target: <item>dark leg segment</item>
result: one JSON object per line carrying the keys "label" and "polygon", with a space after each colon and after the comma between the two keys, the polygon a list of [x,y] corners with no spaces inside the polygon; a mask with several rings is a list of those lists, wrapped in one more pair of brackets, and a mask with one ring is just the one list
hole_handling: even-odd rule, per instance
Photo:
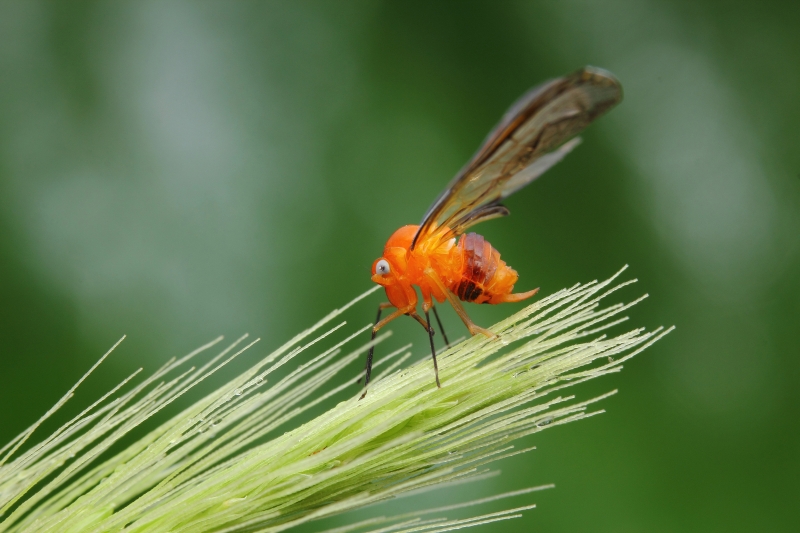
{"label": "dark leg segment", "polygon": [[426,310],[427,327],[429,335],[430,345],[433,362],[435,373],[435,377],[437,388],[441,388],[438,373],[438,366],[437,362],[433,336],[435,336],[432,327],[431,329],[429,314]]}
{"label": "dark leg segment", "polygon": [[[361,400],[365,397],[367,392],[366,388],[369,383],[371,375],[374,351],[374,346],[371,346],[368,353],[365,370],[364,383],[364,392],[360,398]],[[379,305],[375,321],[376,326],[380,321],[382,311],[387,308],[393,306],[389,303],[383,303]],[[371,336],[371,340],[374,341],[377,332],[373,329]]]}
{"label": "dark leg segment", "polygon": [[446,346],[444,347],[448,348],[450,343],[443,328],[443,326],[435,306],[433,306],[432,309],[438,325],[442,334],[443,338],[444,341]]}
{"label": "dark leg segment", "polygon": [[[364,386],[366,387],[370,380],[371,373],[373,361],[374,351],[374,346],[371,346],[368,352],[365,369],[365,374],[364,378],[365,382]],[[376,325],[380,320],[383,309],[382,304],[378,309],[375,321]],[[371,340],[374,341],[377,332],[373,329],[371,336]]]}
{"label": "dark leg segment", "polygon": [[[433,338],[434,336],[434,331],[431,326],[429,314],[426,310],[426,314],[427,324],[413,309],[406,314],[417,320],[427,331],[429,336],[432,357],[434,365],[436,383],[438,388],[442,388],[440,382],[438,375],[438,366]],[[373,362],[374,350],[374,346],[371,346],[368,352],[364,377],[364,391],[359,399],[363,399],[367,393],[367,387],[370,381]],[[375,323],[376,327],[381,321],[382,310],[393,306],[389,302],[380,304],[376,316]],[[371,338],[374,341],[377,332],[373,326]],[[434,311],[441,330],[441,323],[434,307]],[[442,328],[442,333],[446,343],[449,344]],[[403,308],[400,312],[406,310]]]}

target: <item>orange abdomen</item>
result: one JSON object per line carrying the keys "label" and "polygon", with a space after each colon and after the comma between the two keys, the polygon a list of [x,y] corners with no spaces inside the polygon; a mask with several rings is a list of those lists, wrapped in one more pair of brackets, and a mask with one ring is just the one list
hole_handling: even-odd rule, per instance
{"label": "orange abdomen", "polygon": [[[452,272],[448,288],[463,301],[478,303],[498,304],[509,300],[509,296],[518,278],[517,272],[500,259],[500,253],[489,244],[482,236],[475,233],[464,234],[459,240],[456,251],[461,258],[459,272]],[[458,263],[454,262],[454,267],[458,268]]]}

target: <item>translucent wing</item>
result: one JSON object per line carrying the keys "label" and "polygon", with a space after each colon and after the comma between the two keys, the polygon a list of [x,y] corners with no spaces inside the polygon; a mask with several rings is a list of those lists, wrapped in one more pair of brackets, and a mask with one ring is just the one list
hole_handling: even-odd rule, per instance
{"label": "translucent wing", "polygon": [[412,249],[417,243],[433,239],[438,241],[456,236],[478,222],[507,215],[509,211],[499,202],[528,184],[560,160],[580,142],[580,138],[573,138],[593,121],[619,102],[622,96],[621,86],[614,76],[601,69],[586,67],[570,75],[547,82],[534,88],[520,98],[506,113],[473,157],[448,185],[425,214],[412,244]]}

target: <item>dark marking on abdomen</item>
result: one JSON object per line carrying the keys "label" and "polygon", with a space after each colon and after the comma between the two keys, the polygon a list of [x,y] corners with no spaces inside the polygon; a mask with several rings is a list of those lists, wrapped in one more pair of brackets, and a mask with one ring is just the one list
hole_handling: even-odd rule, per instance
{"label": "dark marking on abdomen", "polygon": [[454,291],[462,301],[472,302],[485,293],[485,288],[495,275],[498,265],[493,256],[493,248],[480,234],[470,233],[462,236],[458,244],[463,256],[462,270],[461,274],[462,278]]}
{"label": "dark marking on abdomen", "polygon": [[472,301],[478,298],[484,291],[472,281],[464,277],[459,284],[456,292],[459,298],[463,301]]}

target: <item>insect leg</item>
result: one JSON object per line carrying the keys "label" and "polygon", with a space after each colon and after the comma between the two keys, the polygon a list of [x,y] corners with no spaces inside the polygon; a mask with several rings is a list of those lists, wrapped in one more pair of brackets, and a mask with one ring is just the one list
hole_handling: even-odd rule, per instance
{"label": "insect leg", "polygon": [[415,309],[413,312],[408,313],[411,317],[415,319],[421,325],[426,329],[426,331],[430,329],[429,321],[427,324],[417,313]]}
{"label": "insect leg", "polygon": [[444,284],[433,269],[427,269],[425,273],[430,279],[434,281],[446,296],[448,300],[451,304],[468,329],[471,335],[474,335],[480,333],[489,338],[495,338],[498,336],[487,329],[481,327],[472,322],[461,303],[458,299],[456,295],[451,292]]}
{"label": "insect leg", "polygon": [[[429,338],[430,342],[431,352],[434,367],[436,384],[437,384],[437,388],[441,388],[438,372],[438,367],[433,337],[434,333],[430,325],[429,313],[426,311],[427,328],[429,333]],[[437,318],[438,321],[438,315]]]}
{"label": "insect leg", "polygon": [[[380,303],[377,313],[374,327],[372,329],[371,340],[375,340],[376,332],[388,323],[398,317],[408,313],[409,309],[405,308],[398,309],[382,320],[380,318],[383,310],[393,306],[390,302]],[[371,346],[368,352],[367,360],[365,370],[364,392],[359,399],[363,399],[366,395],[367,391],[367,387],[369,383],[371,375],[374,351],[374,346]],[[414,310],[412,306],[410,310]]]}
{"label": "insect leg", "polygon": [[482,334],[489,338],[496,338],[495,334],[488,330],[479,326],[472,322],[463,306],[456,296],[448,290],[448,299],[453,307],[468,329],[471,335]]}
{"label": "insect leg", "polygon": [[422,318],[417,313],[415,309],[408,313],[408,314],[419,322],[426,330],[429,336],[432,357],[434,364],[435,375],[437,387],[442,388],[438,376],[438,366],[433,338],[434,334],[434,331],[430,325],[430,321],[428,311],[425,311],[427,322],[422,320]]}
{"label": "insect leg", "polygon": [[[393,320],[399,317],[410,313],[414,311],[414,304],[397,309],[388,316],[377,322],[373,328],[373,331],[376,332]],[[392,304],[386,303],[387,304],[382,304],[383,308],[392,307]]]}
{"label": "insect leg", "polygon": [[449,347],[450,344],[445,332],[443,328],[443,326],[435,306],[433,306],[432,309],[437,322],[445,342],[445,348]]}
{"label": "insect leg", "polygon": [[[365,371],[366,381],[369,382],[369,376],[371,373],[371,369],[374,351],[374,345],[369,350],[367,359],[365,367]],[[390,302],[380,303],[379,305],[374,325],[377,325],[380,320],[381,315],[383,310],[391,306]],[[377,331],[373,326],[372,336],[371,334],[371,340],[374,341]],[[359,384],[361,382],[361,378],[358,381]]]}

